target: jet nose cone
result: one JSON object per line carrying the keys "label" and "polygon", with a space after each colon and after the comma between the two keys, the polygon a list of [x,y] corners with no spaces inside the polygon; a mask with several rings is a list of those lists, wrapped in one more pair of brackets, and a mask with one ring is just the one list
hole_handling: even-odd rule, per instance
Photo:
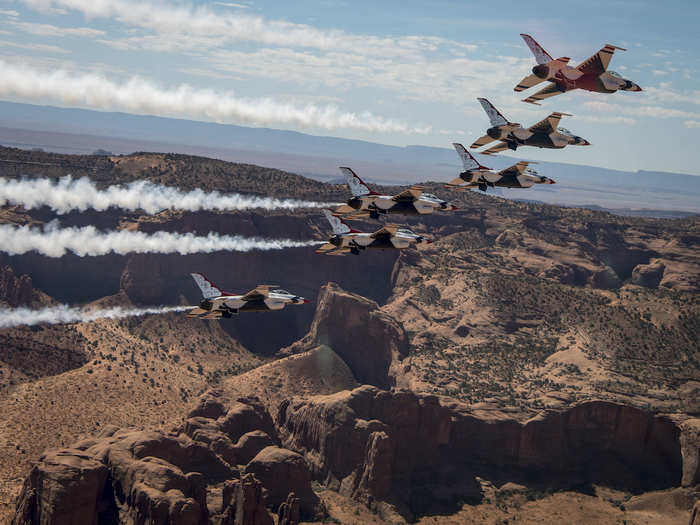
{"label": "jet nose cone", "polygon": [[301,304],[308,304],[312,302],[308,299],[304,298],[302,298],[302,300]]}
{"label": "jet nose cone", "polygon": [[576,137],[577,143],[578,145],[587,146],[591,145],[591,143],[587,140],[580,137]]}
{"label": "jet nose cone", "polygon": [[554,180],[550,179],[548,180],[548,184],[555,184],[556,182]]}
{"label": "jet nose cone", "polygon": [[459,209],[457,206],[453,205],[450,206],[451,211],[455,211]]}
{"label": "jet nose cone", "polygon": [[433,241],[430,239],[423,239],[423,243],[424,242],[427,244],[432,244]]}

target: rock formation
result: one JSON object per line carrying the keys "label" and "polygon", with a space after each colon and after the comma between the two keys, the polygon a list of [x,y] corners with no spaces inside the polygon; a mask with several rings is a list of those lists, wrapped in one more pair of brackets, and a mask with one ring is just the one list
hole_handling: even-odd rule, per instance
{"label": "rock formation", "polygon": [[395,384],[395,370],[391,367],[408,354],[408,339],[401,325],[388,315],[382,312],[374,301],[343,290],[335,283],[327,283],[320,291],[316,313],[308,334],[298,342],[281,352],[286,355],[306,351],[320,345],[325,345],[334,351],[349,366],[357,382],[386,388]]}
{"label": "rock formation", "polygon": [[22,306],[29,306],[32,301],[34,293],[31,276],[26,275],[16,276],[10,266],[0,266],[0,302],[5,302],[13,307]]}
{"label": "rock formation", "polygon": [[[182,425],[169,433],[109,427],[96,437],[83,439],[70,448],[50,451],[44,454],[28,476],[19,499],[13,525],[92,523],[177,524],[272,525],[274,521],[269,511],[282,513],[289,525],[298,523],[299,510],[310,519],[323,516],[323,507],[311,488],[310,471],[305,459],[297,453],[269,445],[277,440],[271,418],[254,399],[223,400],[218,392],[211,392],[204,396]],[[289,496],[291,490],[301,497]],[[255,455],[254,461],[247,461],[250,455]]]}
{"label": "rock formation", "polygon": [[566,488],[601,482],[635,491],[680,485],[684,459],[697,452],[698,441],[689,437],[681,454],[681,429],[669,419],[629,407],[603,402],[585,403],[561,412],[545,413],[524,423],[497,411],[473,411],[463,405],[405,391],[382,391],[368,385],[351,391],[283,404],[276,419],[285,446],[303,453],[312,466],[314,478],[323,480],[331,487],[381,511],[377,502],[389,502],[407,518],[426,511],[432,505],[440,502],[478,500],[481,493],[475,477],[499,478]]}

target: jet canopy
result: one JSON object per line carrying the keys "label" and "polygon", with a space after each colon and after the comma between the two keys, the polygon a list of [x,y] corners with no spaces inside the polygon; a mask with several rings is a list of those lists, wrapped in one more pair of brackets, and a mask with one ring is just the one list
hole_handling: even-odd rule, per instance
{"label": "jet canopy", "polygon": [[622,74],[621,76],[618,72],[610,70],[610,71],[607,72],[614,77],[621,79],[623,79]]}
{"label": "jet canopy", "polygon": [[404,228],[399,228],[398,230],[397,228],[397,233],[401,233],[407,235],[415,235],[410,229]]}
{"label": "jet canopy", "polygon": [[440,200],[438,197],[433,194],[429,193],[423,193],[423,197],[430,199],[436,200]]}
{"label": "jet canopy", "polygon": [[283,289],[276,289],[272,291],[274,292],[273,293],[288,295],[292,295],[291,293]]}
{"label": "jet canopy", "polygon": [[538,173],[535,169],[529,168],[528,167],[525,171],[525,173],[533,176],[537,176],[538,174]]}
{"label": "jet canopy", "polygon": [[559,126],[558,131],[561,133],[568,136],[573,137],[574,135],[571,131],[566,128],[560,127]]}

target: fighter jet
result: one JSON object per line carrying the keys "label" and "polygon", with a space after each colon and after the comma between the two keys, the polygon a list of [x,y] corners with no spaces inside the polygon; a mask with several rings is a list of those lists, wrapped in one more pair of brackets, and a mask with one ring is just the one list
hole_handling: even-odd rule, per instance
{"label": "fighter jet", "polygon": [[465,169],[458,177],[448,183],[445,187],[455,189],[465,189],[476,188],[486,192],[487,187],[530,188],[535,184],[554,184],[555,181],[547,177],[538,175],[536,170],[526,168],[532,162],[522,161],[499,172],[495,172],[479,163],[461,144],[452,143],[461,158]]}
{"label": "fighter jet", "polygon": [[499,143],[480,153],[492,154],[509,149],[515,151],[520,146],[526,145],[542,148],[560,149],[568,145],[591,145],[588,141],[579,136],[575,135],[566,129],[558,126],[561,116],[571,116],[570,114],[557,112],[552,113],[548,117],[529,128],[524,128],[518,123],[509,122],[486,98],[477,98],[488,116],[492,127],[488,129],[485,135],[477,140],[471,145],[472,149],[478,148],[499,139]]}
{"label": "fighter jet", "polygon": [[390,214],[419,215],[430,214],[437,210],[456,210],[456,207],[430,193],[424,193],[422,186],[412,186],[408,189],[396,195],[382,195],[370,189],[350,167],[339,167],[346,179],[347,184],[352,194],[352,198],[348,200],[346,205],[340,207],[334,211],[348,219],[360,218],[368,215],[374,219],[378,219],[380,214]]}
{"label": "fighter jet", "polygon": [[369,249],[404,249],[416,244],[425,243],[429,245],[432,241],[405,228],[392,224],[388,224],[373,233],[363,233],[350,227],[343,219],[335,215],[329,210],[324,210],[325,215],[332,228],[333,233],[328,242],[317,249],[315,253],[331,255],[345,255],[349,253],[356,255],[362,250]]}
{"label": "fighter jet", "polygon": [[276,289],[276,285],[259,285],[254,289],[242,295],[237,295],[222,291],[214,285],[200,273],[192,273],[191,275],[203,294],[203,299],[199,306],[189,311],[186,315],[189,318],[210,319],[231,318],[233,314],[241,312],[282,310],[287,304],[305,304],[311,302],[303,298],[281,289]]}
{"label": "fighter jet", "polygon": [[552,84],[522,101],[538,105],[539,101],[575,89],[582,89],[593,92],[610,93],[620,90],[637,92],[642,90],[640,86],[613,71],[606,71],[615,50],[626,50],[619,47],[607,44],[594,55],[575,68],[568,65],[570,58],[562,57],[555,60],[528,34],[520,34],[536,58],[537,64],[532,70],[533,74],[524,78],[514,89],[517,92],[530,88],[546,80]]}

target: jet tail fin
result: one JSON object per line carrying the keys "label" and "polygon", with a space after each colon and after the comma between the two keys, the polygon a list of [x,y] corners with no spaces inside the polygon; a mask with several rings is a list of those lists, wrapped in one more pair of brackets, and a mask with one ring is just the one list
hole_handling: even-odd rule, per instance
{"label": "jet tail fin", "polygon": [[453,143],[453,146],[456,150],[462,160],[463,164],[465,170],[468,171],[481,168],[489,169],[483,166],[466,150],[462,144],[457,143]]}
{"label": "jet tail fin", "polygon": [[529,35],[525,34],[520,35],[528,46],[535,57],[538,64],[547,64],[553,60],[551,56]]}
{"label": "jet tail fin", "polygon": [[352,230],[341,218],[333,214],[330,210],[324,209],[323,211],[332,229],[334,235],[341,235],[346,233],[350,233]]}
{"label": "jet tail fin", "polygon": [[487,99],[483,98],[477,98],[489,118],[490,122],[493,127],[503,126],[508,124],[509,122]]}
{"label": "jet tail fin", "polygon": [[200,289],[204,298],[209,299],[217,297],[223,295],[222,291],[214,285],[203,275],[199,273],[192,273],[191,275]]}
{"label": "jet tail fin", "polygon": [[372,194],[374,193],[350,167],[338,167],[345,176],[346,182],[354,198]]}

